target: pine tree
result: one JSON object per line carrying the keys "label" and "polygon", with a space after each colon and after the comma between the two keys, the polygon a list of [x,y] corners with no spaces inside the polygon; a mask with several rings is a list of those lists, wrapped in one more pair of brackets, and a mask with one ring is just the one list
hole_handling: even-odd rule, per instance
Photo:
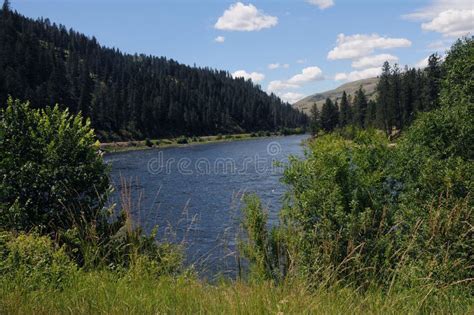
{"label": "pine tree", "polygon": [[321,126],[326,132],[330,132],[336,128],[338,124],[339,114],[337,107],[334,104],[330,98],[327,98],[326,101],[323,106],[321,112]]}
{"label": "pine tree", "polygon": [[361,86],[360,86],[354,98],[354,106],[355,110],[354,123],[361,128],[365,128],[366,126],[367,108],[367,99],[364,91]]}
{"label": "pine tree", "polygon": [[367,114],[365,127],[368,128],[374,128],[376,123],[376,117],[377,107],[377,103],[373,100],[369,100],[367,107]]}
{"label": "pine tree", "polygon": [[341,127],[343,127],[351,123],[352,119],[352,111],[349,102],[346,92],[347,91],[343,91],[343,92],[340,105],[340,117],[339,122]]}
{"label": "pine tree", "polygon": [[378,95],[377,102],[376,123],[377,127],[385,131],[388,136],[391,131],[390,118],[389,114],[391,107],[392,99],[391,101],[390,95],[391,87],[390,85],[391,69],[390,65],[387,61],[383,63],[382,72],[376,90]]}
{"label": "pine tree", "polygon": [[321,120],[320,113],[317,107],[316,103],[315,103],[312,105],[311,112],[310,120],[311,119],[310,125],[311,133],[314,135],[316,135],[320,129],[321,127]]}
{"label": "pine tree", "polygon": [[426,74],[426,83],[424,92],[427,106],[426,110],[430,110],[438,107],[438,102],[440,90],[441,72],[440,61],[440,57],[436,54],[432,54],[428,60],[428,66],[425,70]]}
{"label": "pine tree", "polygon": [[390,116],[392,120],[390,124],[393,128],[394,125],[399,131],[403,125],[403,111],[401,103],[401,75],[400,70],[397,64],[395,64],[392,69],[392,72],[390,77],[391,83],[390,85],[391,89],[390,94],[391,92],[391,101]]}

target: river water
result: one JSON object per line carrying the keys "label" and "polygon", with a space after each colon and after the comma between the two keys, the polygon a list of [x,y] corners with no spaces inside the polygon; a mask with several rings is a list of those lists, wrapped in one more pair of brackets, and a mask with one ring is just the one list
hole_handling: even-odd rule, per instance
{"label": "river water", "polygon": [[158,239],[184,244],[186,251],[186,262],[193,265],[201,274],[210,275],[222,274],[235,275],[236,270],[236,244],[239,233],[240,215],[243,193],[258,193],[269,214],[270,224],[277,224],[278,214],[286,188],[281,181],[283,170],[278,164],[287,162],[290,155],[302,157],[304,149],[302,143],[306,135],[277,137],[159,149],[109,154],[104,158],[112,167],[112,180],[116,190],[111,200],[119,205],[124,201],[121,193],[129,186],[131,213],[135,223],[139,224],[149,233],[154,227],[158,226]]}

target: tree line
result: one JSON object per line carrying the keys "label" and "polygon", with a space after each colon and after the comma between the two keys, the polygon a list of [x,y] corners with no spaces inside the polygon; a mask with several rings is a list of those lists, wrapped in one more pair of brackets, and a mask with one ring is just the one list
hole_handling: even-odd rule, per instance
{"label": "tree line", "polygon": [[10,9],[9,2],[5,1],[0,14],[0,102],[3,108],[9,95],[18,99],[29,100],[34,109],[56,104],[70,109],[74,113],[81,112],[92,120],[92,125],[102,140],[135,139],[149,137],[247,132],[263,130],[273,131],[283,128],[293,128],[307,125],[307,116],[273,94],[268,95],[257,85],[242,78],[233,78],[229,72],[206,68],[191,67],[163,57],[121,53],[118,49],[101,46],[94,37],[90,38],[85,35],[44,19],[32,20]]}
{"label": "tree line", "polygon": [[328,98],[319,111],[315,103],[311,109],[311,128],[314,134],[321,130],[328,132],[340,127],[344,127],[348,125],[355,125],[361,128],[375,128],[383,130],[388,136],[395,130],[399,131],[409,126],[414,119],[417,112],[431,111],[439,106],[440,83],[443,76],[443,70],[440,55],[434,54],[429,57],[427,67],[423,69],[410,68],[406,66],[402,72],[397,64],[391,66],[387,61],[383,64],[376,90],[377,97],[369,100],[361,86],[352,97],[344,91],[341,98],[334,101]]}

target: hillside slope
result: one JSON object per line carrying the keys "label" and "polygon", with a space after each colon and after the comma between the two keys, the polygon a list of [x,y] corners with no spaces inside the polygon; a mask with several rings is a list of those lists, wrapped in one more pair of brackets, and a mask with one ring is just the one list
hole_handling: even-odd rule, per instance
{"label": "hillside slope", "polygon": [[57,103],[75,112],[81,112],[92,120],[92,124],[101,140],[109,141],[183,135],[209,135],[221,133],[236,133],[278,129],[284,127],[296,127],[305,124],[306,116],[275,96],[270,96],[249,80],[234,79],[229,72],[207,68],[191,67],[163,57],[124,54],[117,49],[101,46],[95,39],[45,19],[33,20],[9,9],[0,10],[0,106],[5,106],[7,96],[30,101],[33,107],[43,107]]}
{"label": "hillside slope", "polygon": [[369,99],[375,98],[375,91],[379,78],[368,78],[370,79],[365,79],[347,83],[344,84],[335,89],[324,92],[311,95],[293,104],[294,108],[301,110],[308,114],[312,106],[315,102],[320,110],[321,108],[327,98],[329,98],[334,101],[340,98],[345,90],[348,95],[354,95],[361,85]]}

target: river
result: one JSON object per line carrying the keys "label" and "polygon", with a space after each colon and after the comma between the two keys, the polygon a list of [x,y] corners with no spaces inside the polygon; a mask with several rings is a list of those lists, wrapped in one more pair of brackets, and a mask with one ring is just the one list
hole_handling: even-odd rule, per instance
{"label": "river", "polygon": [[159,239],[184,244],[186,251],[186,262],[193,265],[201,274],[236,274],[236,240],[239,233],[240,211],[243,193],[257,193],[268,210],[271,225],[278,223],[278,214],[286,188],[281,179],[283,168],[275,164],[287,162],[290,155],[302,157],[304,149],[302,143],[306,135],[295,136],[263,138],[239,141],[204,144],[162,149],[155,149],[109,154],[104,159],[111,165],[112,171],[111,175],[115,190],[112,201],[121,204],[121,194],[124,190],[123,182],[124,178],[130,187],[131,213],[135,223],[140,224],[147,233],[157,226]]}

